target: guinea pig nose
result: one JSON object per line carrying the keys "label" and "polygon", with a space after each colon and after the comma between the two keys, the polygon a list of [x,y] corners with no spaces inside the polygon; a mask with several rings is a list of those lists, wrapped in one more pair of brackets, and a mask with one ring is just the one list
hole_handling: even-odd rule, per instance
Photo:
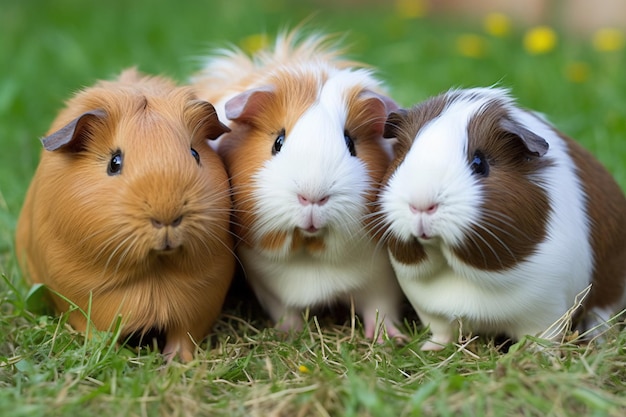
{"label": "guinea pig nose", "polygon": [[327,203],[330,198],[329,194],[321,198],[312,198],[302,195],[303,194],[298,194],[298,201],[299,201],[301,205],[305,206],[309,205],[313,205],[315,204],[321,206]]}
{"label": "guinea pig nose", "polygon": [[170,222],[166,221],[165,222],[161,220],[154,218],[151,219],[152,225],[156,228],[158,229],[167,226],[175,227],[179,226],[182,222],[183,216],[181,215]]}
{"label": "guinea pig nose", "polygon": [[409,204],[409,207],[412,213],[415,214],[420,213],[433,214],[437,211],[438,207],[438,203],[434,203],[430,204],[426,204],[419,206],[417,206],[413,204]]}

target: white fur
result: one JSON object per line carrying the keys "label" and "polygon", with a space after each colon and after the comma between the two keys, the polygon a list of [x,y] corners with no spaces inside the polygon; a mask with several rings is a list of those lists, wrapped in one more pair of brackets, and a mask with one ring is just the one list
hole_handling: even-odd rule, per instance
{"label": "white fur", "polygon": [[[285,144],[277,155],[268,161],[255,177],[255,191],[256,208],[259,221],[254,225],[258,235],[278,230],[291,231],[298,227],[307,228],[313,218],[313,225],[321,229],[329,225],[325,241],[330,248],[323,256],[338,260],[345,251],[346,243],[356,239],[366,239],[362,222],[367,210],[366,194],[371,186],[366,166],[360,159],[350,156],[344,140],[344,130],[347,114],[342,94],[350,81],[345,79],[343,84],[331,78],[321,90],[319,100],[306,111],[286,136]],[[314,199],[331,196],[327,204],[303,206],[298,200],[298,194]],[[281,251],[266,255],[282,259],[290,256],[290,240]],[[344,72],[339,72],[338,78],[343,79]]]}
{"label": "white fur", "polygon": [[[357,157],[351,156],[345,144],[344,133],[348,112],[346,95],[354,87],[379,91],[380,84],[367,69],[347,68],[334,51],[323,49],[320,37],[307,38],[297,47],[291,44],[294,37],[279,37],[274,53],[262,53],[252,61],[236,51],[211,59],[205,72],[210,82],[220,86],[221,95],[212,100],[220,119],[225,120],[225,103],[238,93],[270,84],[275,75],[299,78],[304,73],[319,73],[320,85],[317,98],[287,133],[281,150],[253,175],[256,222],[253,226],[252,247],[241,245],[239,254],[248,280],[262,304],[283,329],[298,329],[302,324],[302,313],[307,308],[339,302],[354,301],[356,310],[364,320],[366,336],[373,338],[376,326],[384,321],[390,336],[398,336],[399,332],[393,324],[398,321],[401,292],[385,250],[375,243],[365,229],[364,218],[368,213],[367,194],[373,186],[365,164]],[[292,250],[292,232],[298,228],[306,229],[316,227],[318,232],[303,232],[305,237],[323,237],[324,250]],[[265,234],[280,231],[290,234],[283,246],[275,250],[268,250],[254,243]],[[302,205],[298,195],[313,200],[329,197],[325,204]],[[391,157],[391,142],[380,137],[381,144]],[[241,72],[232,64],[244,60]],[[251,79],[244,85],[236,83],[245,78]],[[211,144],[219,148],[219,140]],[[229,78],[233,81],[229,84],[224,81]]]}
{"label": "white fur", "polygon": [[[424,348],[433,349],[452,340],[458,320],[462,321],[464,330],[493,333],[504,332],[516,338],[543,332],[573,305],[575,298],[591,281],[593,262],[589,238],[589,226],[584,207],[584,196],[573,162],[567,154],[565,144],[543,120],[516,107],[505,90],[492,88],[466,90],[461,99],[454,102],[420,131],[411,149],[390,180],[381,197],[383,211],[389,224],[389,232],[402,240],[415,239],[424,231],[437,237],[423,242],[428,255],[427,260],[417,265],[405,265],[391,257],[400,285],[425,325],[430,325],[434,337]],[[466,161],[467,137],[466,129],[469,118],[485,103],[494,98],[502,99],[517,121],[546,140],[550,146],[546,156],[555,163],[538,181],[543,181],[548,192],[551,207],[546,240],[540,244],[536,253],[513,268],[502,272],[488,272],[466,265],[448,249],[468,233],[468,228],[477,220],[483,196],[479,185],[474,179]],[[433,215],[412,213],[410,206],[427,206],[437,203],[439,208]],[[496,251],[506,251],[503,246],[494,245]]]}
{"label": "white fur", "polygon": [[[301,315],[304,308],[354,299],[357,311],[364,317],[367,336],[372,336],[377,314],[380,322],[386,318],[388,328],[397,333],[392,323],[398,320],[400,291],[387,256],[368,235],[362,223],[368,207],[366,195],[372,185],[365,165],[359,158],[351,156],[345,144],[344,135],[347,113],[345,92],[355,85],[373,86],[374,82],[367,71],[336,70],[321,88],[318,99],[300,118],[286,137],[283,147],[255,176],[255,198],[258,220],[254,230],[259,234],[281,230],[289,232],[314,226],[324,238],[325,249],[319,252],[292,251],[290,238],[276,251],[242,248],[240,254],[246,269],[246,275],[260,300],[276,321],[282,322],[284,328],[297,328],[301,323]],[[330,197],[324,205],[302,205],[298,198],[299,194],[313,200]]]}

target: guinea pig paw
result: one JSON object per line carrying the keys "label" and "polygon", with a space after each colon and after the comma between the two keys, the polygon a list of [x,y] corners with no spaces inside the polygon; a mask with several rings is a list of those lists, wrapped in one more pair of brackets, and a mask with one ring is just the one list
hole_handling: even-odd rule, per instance
{"label": "guinea pig paw", "polygon": [[445,348],[446,346],[449,342],[437,341],[433,339],[426,342],[421,346],[421,350],[424,351],[439,351]]}
{"label": "guinea pig paw", "polygon": [[395,334],[388,333],[391,339],[397,344],[402,345],[407,343],[411,340],[410,337],[400,331],[400,330],[396,329],[397,333]]}
{"label": "guinea pig paw", "polygon": [[187,363],[193,361],[193,351],[187,346],[183,343],[174,341],[168,341],[163,349],[162,353],[165,359],[167,364],[171,364],[174,359],[178,356],[178,357],[182,363]]}
{"label": "guinea pig paw", "polygon": [[376,339],[376,343],[382,344],[387,340],[391,340],[397,343],[405,343],[409,340],[407,336],[402,333],[394,324],[386,325],[383,323],[376,323],[376,321],[366,321],[364,331],[366,339],[372,340]]}
{"label": "guinea pig paw", "polygon": [[287,314],[280,319],[276,324],[275,328],[280,331],[285,333],[298,332],[302,331],[304,324],[302,317],[298,314]]}
{"label": "guinea pig paw", "polygon": [[391,340],[397,344],[404,344],[408,342],[410,338],[394,325],[386,326],[385,332],[381,332],[377,342],[381,343],[381,339],[386,333],[387,338]]}

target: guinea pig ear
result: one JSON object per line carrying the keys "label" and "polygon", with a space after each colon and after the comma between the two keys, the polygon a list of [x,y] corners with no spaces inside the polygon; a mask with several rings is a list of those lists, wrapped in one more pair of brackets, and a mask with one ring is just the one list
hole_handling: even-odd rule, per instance
{"label": "guinea pig ear", "polygon": [[270,85],[248,90],[235,96],[225,103],[225,114],[228,119],[240,122],[249,122],[260,110],[264,108],[268,101],[275,97],[275,88]]}
{"label": "guinea pig ear", "polygon": [[500,127],[507,132],[511,133],[520,138],[524,145],[531,154],[535,156],[541,157],[545,155],[549,148],[549,144],[543,138],[519,124],[507,118],[503,118],[500,122]]}
{"label": "guinea pig ear", "polygon": [[189,105],[199,110],[201,120],[200,122],[204,131],[206,138],[210,140],[215,140],[223,134],[231,131],[231,129],[220,121],[213,105],[207,101],[198,99],[191,102]]}
{"label": "guinea pig ear", "polygon": [[359,94],[359,98],[367,114],[376,115],[376,117],[370,117],[373,129],[377,135],[382,135],[385,129],[386,123],[384,120],[390,112],[397,110],[399,106],[390,98],[382,94],[380,94],[370,90],[365,90]]}
{"label": "guinea pig ear", "polygon": [[61,148],[69,149],[70,151],[75,152],[84,149],[84,141],[87,136],[86,134],[94,121],[106,118],[106,112],[100,108],[92,111],[85,112],[57,131],[41,139],[44,148],[49,151],[54,151]]}
{"label": "guinea pig ear", "polygon": [[393,111],[388,114],[387,119],[384,126],[383,135],[384,138],[397,138],[400,127],[408,115],[407,110],[403,109],[398,109]]}

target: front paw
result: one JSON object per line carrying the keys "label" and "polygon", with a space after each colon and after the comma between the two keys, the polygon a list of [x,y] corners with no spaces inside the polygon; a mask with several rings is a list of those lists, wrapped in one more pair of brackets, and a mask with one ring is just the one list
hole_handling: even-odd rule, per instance
{"label": "front paw", "polygon": [[365,319],[364,331],[366,339],[374,340],[378,343],[383,343],[387,340],[391,339],[395,342],[401,343],[405,343],[410,339],[404,333],[393,324],[389,324],[381,323],[374,319],[369,320]]}
{"label": "front paw", "polygon": [[431,340],[429,340],[422,345],[421,348],[422,351],[439,351],[445,348],[447,344],[447,343],[442,344]]}
{"label": "front paw", "polygon": [[285,314],[276,324],[275,327],[279,331],[287,333],[294,332],[299,332],[303,330],[304,324],[303,318],[300,314],[296,313]]}
{"label": "front paw", "polygon": [[195,347],[188,335],[178,338],[170,338],[167,342],[162,352],[167,364],[171,364],[177,356],[182,363],[187,363],[192,361],[194,356],[193,352]]}

